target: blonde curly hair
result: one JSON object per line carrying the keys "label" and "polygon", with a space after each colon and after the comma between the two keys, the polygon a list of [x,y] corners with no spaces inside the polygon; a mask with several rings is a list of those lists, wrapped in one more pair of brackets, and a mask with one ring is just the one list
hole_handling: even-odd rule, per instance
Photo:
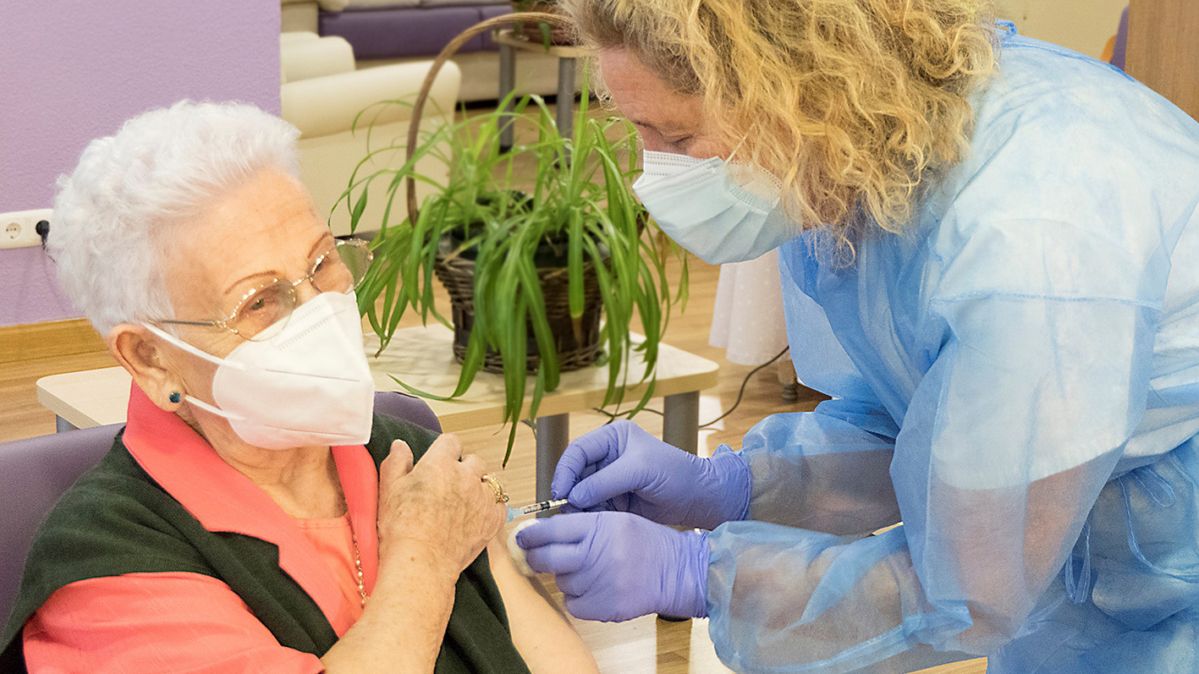
{"label": "blonde curly hair", "polygon": [[679,93],[703,96],[705,118],[727,147],[742,143],[739,153],[783,180],[790,214],[805,223],[821,223],[852,249],[852,233],[868,221],[890,232],[901,232],[913,215],[920,190],[930,171],[956,164],[968,150],[974,116],[967,97],[995,70],[997,45],[989,0],[559,0],[586,43],[598,49],[624,48]]}

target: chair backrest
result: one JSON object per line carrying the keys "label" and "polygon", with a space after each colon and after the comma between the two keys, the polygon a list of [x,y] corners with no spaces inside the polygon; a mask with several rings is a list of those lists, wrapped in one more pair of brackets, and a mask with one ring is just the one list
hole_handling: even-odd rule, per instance
{"label": "chair backrest", "polygon": [[394,391],[382,391],[375,394],[375,412],[408,421],[428,429],[440,433],[442,429],[438,418],[423,400],[414,396]]}
{"label": "chair backrest", "polygon": [[0,476],[4,476],[0,494],[0,615],[7,619],[18,589],[26,557],[38,527],[63,492],[106,454],[123,423],[66,432],[0,444]]}
{"label": "chair backrest", "polygon": [[[0,475],[3,479],[0,489],[0,618],[7,619],[18,590],[26,558],[39,526],[63,492],[85,472],[98,463],[111,447],[115,436],[124,424],[115,424],[38,437],[0,444]],[[375,399],[375,412],[403,419],[435,431],[441,431],[438,420],[426,403],[415,397],[395,392],[378,392]]]}

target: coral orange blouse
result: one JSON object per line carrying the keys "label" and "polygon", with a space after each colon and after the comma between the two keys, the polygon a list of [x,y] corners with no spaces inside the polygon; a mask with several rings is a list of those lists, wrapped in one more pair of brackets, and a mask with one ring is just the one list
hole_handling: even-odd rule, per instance
{"label": "coral orange blouse", "polygon": [[[240,671],[297,674],[324,671],[321,661],[313,655],[283,647],[231,589],[220,580],[200,574],[173,572],[132,574],[77,581],[57,590],[26,624],[23,633],[25,659],[30,673],[146,674],[175,672],[197,674]],[[374,587],[378,563],[376,520],[378,477],[373,460],[363,445],[332,448],[349,511],[341,518],[310,520],[291,519],[254,483],[223,461],[206,441],[173,414],[159,409],[134,385],[131,396],[124,442],[137,463],[210,531],[238,533],[269,541],[279,547],[280,567],[312,597],[339,637],[345,633],[362,613],[351,533],[357,534],[367,593]]]}

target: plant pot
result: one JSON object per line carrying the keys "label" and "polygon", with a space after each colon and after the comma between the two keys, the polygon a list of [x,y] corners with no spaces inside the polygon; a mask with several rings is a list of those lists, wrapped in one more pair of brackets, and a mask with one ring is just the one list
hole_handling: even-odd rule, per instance
{"label": "plant pot", "polygon": [[[602,303],[597,275],[593,264],[589,262],[584,266],[584,312],[578,320],[571,318],[569,303],[569,275],[567,263],[567,247],[564,242],[543,242],[534,257],[545,302],[546,314],[557,350],[560,372],[567,372],[593,365],[601,355],[599,340]],[[440,243],[434,272],[450,294],[454,329],[453,351],[458,362],[464,361],[474,321],[474,283],[475,255],[472,249],[460,250],[466,234],[463,230],[456,230],[443,237]],[[541,357],[539,347],[534,336],[533,327],[530,322],[527,326],[527,372],[536,373]],[[485,371],[499,374],[503,373],[503,360],[499,353],[488,347],[483,367]]]}
{"label": "plant pot", "polygon": [[[554,46],[572,46],[577,44],[574,33],[570,28],[554,24],[550,29],[550,43]],[[531,3],[527,2],[513,2],[514,11],[539,12],[564,15],[556,2]],[[545,39],[539,23],[523,22],[517,25],[517,31],[527,40],[535,44],[543,44]]]}

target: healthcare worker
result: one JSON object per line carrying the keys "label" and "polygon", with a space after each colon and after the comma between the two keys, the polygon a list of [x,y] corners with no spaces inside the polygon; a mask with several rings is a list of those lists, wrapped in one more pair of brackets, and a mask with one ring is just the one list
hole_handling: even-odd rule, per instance
{"label": "healthcare worker", "polygon": [[581,619],[622,620],[645,614],[707,617],[719,657],[737,672],[908,671],[967,656],[988,655],[990,672],[1196,672],[1199,661],[1199,125],[1161,97],[1112,68],[1067,50],[1018,36],[1011,24],[996,24],[977,0],[563,0],[598,57],[612,101],[641,130],[645,173],[634,187],[656,221],[680,244],[711,264],[748,260],[778,247],[793,360],[803,383],[832,397],[812,412],[768,416],[748,432],[740,447],[702,460],[666,445],[628,422],[609,425],[572,443],[558,465],[553,488],[579,511],[542,521],[517,536],[535,570],[555,573],[569,610]]}

